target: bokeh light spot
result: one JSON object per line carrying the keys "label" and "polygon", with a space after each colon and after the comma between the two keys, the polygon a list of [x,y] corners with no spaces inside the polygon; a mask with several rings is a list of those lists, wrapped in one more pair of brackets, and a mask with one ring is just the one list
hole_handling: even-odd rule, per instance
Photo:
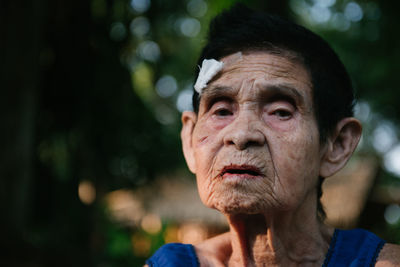
{"label": "bokeh light spot", "polygon": [[192,102],[193,90],[190,88],[188,88],[180,92],[177,99],[176,104],[177,109],[181,112],[188,110],[192,110]]}
{"label": "bokeh light spot", "polygon": [[367,122],[370,119],[371,115],[371,110],[370,106],[367,102],[363,101],[358,101],[356,105],[355,106],[355,116],[363,122]]}
{"label": "bokeh light spot", "polygon": [[142,62],[143,63],[137,64],[137,65],[132,71],[132,76],[133,88],[137,94],[141,99],[145,101],[149,101],[153,98],[154,94],[153,85],[153,71],[151,67],[146,64]]}
{"label": "bokeh light spot", "polygon": [[185,18],[178,21],[179,25],[179,29],[181,33],[185,36],[190,37],[195,37],[200,31],[201,27],[200,23],[197,19],[191,18]]}
{"label": "bokeh light spot", "polygon": [[387,121],[383,121],[376,127],[372,134],[372,143],[375,150],[381,153],[384,153],[388,151],[397,141],[396,129],[395,129],[393,124]]}
{"label": "bokeh light spot", "polygon": [[400,144],[398,144],[392,149],[384,155],[383,163],[386,170],[392,173],[398,177],[400,177]]}
{"label": "bokeh light spot", "polygon": [[131,0],[131,5],[134,10],[139,13],[141,13],[145,12],[150,8],[151,2],[150,0]]}
{"label": "bokeh light spot", "polygon": [[178,87],[177,84],[176,80],[173,76],[169,75],[164,75],[157,81],[156,86],[156,90],[159,96],[163,97],[164,98],[172,96],[176,91]]}
{"label": "bokeh light spot", "polygon": [[162,225],[161,220],[159,216],[155,214],[148,214],[142,218],[141,225],[142,229],[151,234],[156,234],[160,232],[162,227]]}
{"label": "bokeh light spot", "polygon": [[181,226],[178,231],[178,238],[179,242],[189,244],[195,244],[199,243],[203,241],[207,238],[207,229],[202,225],[198,223],[186,223]]}
{"label": "bokeh light spot", "polygon": [[137,49],[137,52],[140,57],[146,60],[153,62],[157,61],[159,58],[161,53],[158,44],[152,41],[145,41],[141,43],[140,43]]}
{"label": "bokeh light spot", "polygon": [[309,3],[308,5],[305,1],[291,0],[290,0],[289,4],[292,11],[299,15],[300,16],[304,17],[308,16],[308,9],[310,8]]}
{"label": "bokeh light spot", "polygon": [[144,215],[144,209],[142,203],[138,197],[128,190],[121,189],[108,193],[106,197],[106,201],[110,218],[119,223],[126,225],[136,225],[141,219]]}
{"label": "bokeh light spot", "polygon": [[392,204],[388,206],[387,206],[384,213],[384,217],[387,223],[392,224],[394,224],[398,222],[400,218],[400,206],[396,204]]}
{"label": "bokeh light spot", "polygon": [[130,23],[130,30],[132,34],[138,37],[142,37],[146,35],[149,31],[150,29],[150,25],[149,20],[145,17],[141,16],[136,18]]}
{"label": "bokeh light spot", "polygon": [[336,0],[314,0],[314,4],[317,5],[321,6],[322,7],[329,7],[333,6],[336,2]]}
{"label": "bokeh light spot", "polygon": [[345,17],[349,20],[355,22],[360,21],[363,17],[363,11],[360,5],[355,2],[349,2],[346,6],[344,12]]}
{"label": "bokeh light spot", "polygon": [[315,5],[310,9],[311,16],[315,22],[320,23],[324,23],[328,21],[331,17],[331,11],[327,8],[319,5]]}
{"label": "bokeh light spot", "polygon": [[91,181],[84,180],[79,183],[78,190],[78,195],[81,202],[87,205],[89,205],[93,203],[95,201],[96,197],[96,191],[95,187]]}
{"label": "bokeh light spot", "polygon": [[191,0],[187,5],[187,9],[188,13],[194,17],[201,17],[205,15],[207,11],[207,4],[205,1],[201,0]]}

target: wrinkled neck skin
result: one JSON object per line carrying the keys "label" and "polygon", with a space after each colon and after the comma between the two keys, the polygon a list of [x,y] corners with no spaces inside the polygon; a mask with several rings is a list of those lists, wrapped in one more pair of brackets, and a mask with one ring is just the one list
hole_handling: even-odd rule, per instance
{"label": "wrinkled neck skin", "polygon": [[310,214],[309,205],[302,205],[299,209],[294,212],[267,212],[264,214],[225,214],[228,220],[230,227],[230,239],[232,251],[229,259],[225,259],[225,263],[229,266],[322,266],[333,234],[333,229],[319,222],[315,213]]}

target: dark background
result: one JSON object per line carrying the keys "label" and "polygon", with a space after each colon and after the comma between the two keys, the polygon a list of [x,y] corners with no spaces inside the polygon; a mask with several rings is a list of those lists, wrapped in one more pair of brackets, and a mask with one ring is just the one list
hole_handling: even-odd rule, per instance
{"label": "dark background", "polygon": [[[210,18],[231,5],[234,1],[136,0],[55,0],[18,1],[4,0],[0,2],[0,114],[1,118],[0,153],[0,246],[0,266],[140,266],[145,258],[135,256],[125,236],[141,229],[121,227],[109,220],[102,198],[109,192],[123,188],[139,188],[149,183],[156,177],[184,167],[178,132],[180,127],[179,114],[176,103],[182,100],[194,79],[195,62],[201,48]],[[385,167],[385,156],[397,145],[400,105],[399,74],[400,70],[399,5],[397,1],[348,0],[312,0],[272,1],[246,1],[250,6],[290,18],[321,34],[334,48],[343,60],[351,75],[360,101],[371,115],[364,120],[365,132],[359,153],[366,153],[375,158],[379,169],[374,185],[399,188],[400,182],[396,173]],[[383,214],[388,204],[369,200],[358,225],[374,230],[392,242],[400,242],[400,221],[386,223]],[[96,198],[91,204],[83,204],[77,193],[79,185],[84,179],[95,186]],[[169,94],[156,93],[157,81],[167,74],[176,80]],[[381,138],[390,141],[387,150],[379,149]],[[380,127],[382,134],[380,140],[376,130]],[[159,245],[163,238],[154,237]]]}

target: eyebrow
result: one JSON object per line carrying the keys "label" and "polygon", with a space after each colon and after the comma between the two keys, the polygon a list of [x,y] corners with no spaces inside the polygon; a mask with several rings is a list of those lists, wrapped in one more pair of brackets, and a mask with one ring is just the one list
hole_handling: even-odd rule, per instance
{"label": "eyebrow", "polygon": [[295,100],[297,104],[301,104],[305,103],[305,96],[299,90],[292,86],[288,84],[277,84],[275,85],[268,85],[264,87],[261,93],[261,96],[271,96],[283,97],[287,96],[291,97]]}
{"label": "eyebrow", "polygon": [[232,87],[226,86],[210,86],[210,87],[205,89],[203,95],[203,97],[208,98],[213,98],[228,95],[233,95],[237,94],[237,90],[233,89]]}
{"label": "eyebrow", "polygon": [[[274,96],[281,97],[288,96],[293,98],[300,104],[305,102],[305,96],[297,89],[289,84],[284,83],[280,84],[277,84],[262,86],[261,92],[259,94],[260,99],[265,97]],[[234,96],[238,94],[238,90],[228,86],[211,86],[205,90],[203,94],[204,99],[210,99],[222,97],[230,97]]]}

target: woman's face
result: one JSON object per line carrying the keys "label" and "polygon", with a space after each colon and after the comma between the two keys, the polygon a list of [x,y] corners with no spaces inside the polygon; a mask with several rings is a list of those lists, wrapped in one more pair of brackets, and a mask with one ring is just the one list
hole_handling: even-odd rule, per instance
{"label": "woman's face", "polygon": [[[312,86],[308,72],[301,64],[282,57],[261,52],[253,52],[243,55],[240,60],[232,60],[202,92],[198,115],[190,114],[194,118],[190,135],[182,136],[188,142],[190,151],[185,153],[191,169],[196,175],[200,197],[205,204],[224,213],[254,213],[296,209],[310,193],[315,190],[320,168],[321,156],[318,130],[312,103]],[[231,56],[221,59],[229,63]]]}

